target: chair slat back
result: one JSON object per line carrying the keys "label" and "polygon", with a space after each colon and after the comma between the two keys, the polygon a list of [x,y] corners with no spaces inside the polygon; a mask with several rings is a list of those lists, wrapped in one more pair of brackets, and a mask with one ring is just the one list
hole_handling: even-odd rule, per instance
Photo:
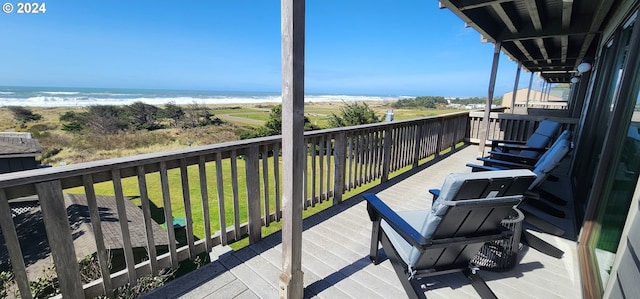
{"label": "chair slat back", "polygon": [[[440,224],[434,234],[433,241],[458,237],[486,236],[500,233],[501,221],[507,217],[514,206],[519,203],[521,196],[512,196],[508,197],[502,197],[470,200],[446,203],[451,206],[446,212]],[[442,248],[429,248],[423,251],[414,259],[414,263],[411,265],[413,269],[429,269],[441,267],[451,268],[464,267],[477,252],[484,243],[480,242],[460,245],[453,245]]]}

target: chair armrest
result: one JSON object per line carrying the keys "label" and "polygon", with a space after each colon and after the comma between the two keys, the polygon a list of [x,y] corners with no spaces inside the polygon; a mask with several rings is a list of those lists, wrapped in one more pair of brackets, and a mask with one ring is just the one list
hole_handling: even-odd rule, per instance
{"label": "chair armrest", "polygon": [[495,167],[507,168],[512,169],[527,169],[532,170],[536,167],[533,165],[518,163],[514,162],[488,158],[478,158],[476,159],[484,162],[484,166]]}
{"label": "chair armrest", "polygon": [[491,158],[494,159],[502,160],[506,161],[519,163],[524,164],[529,164],[531,165],[536,164],[539,159],[539,157],[526,157],[519,154],[510,153],[506,152],[502,152],[490,151],[489,153]]}
{"label": "chair armrest", "polygon": [[442,190],[438,189],[430,189],[428,190],[433,196],[432,201],[432,206],[434,201],[435,202],[440,195],[440,191]]}
{"label": "chair armrest", "polygon": [[502,144],[526,144],[526,141],[512,140],[502,140],[494,139],[490,139],[488,140],[492,142],[492,146],[494,144],[504,143]]}
{"label": "chair armrest", "polygon": [[492,150],[494,150],[499,147],[504,145],[511,144],[515,145],[518,144],[522,145],[526,144],[526,141],[510,140],[505,140],[489,139],[490,142],[491,140],[491,146]]}
{"label": "chair armrest", "polygon": [[465,165],[472,168],[472,172],[485,171],[504,170],[506,169],[504,168],[493,167],[487,166],[474,164],[468,163]]}
{"label": "chair armrest", "polygon": [[382,218],[404,239],[415,247],[423,247],[429,245],[431,242],[423,237],[420,233],[396,213],[392,210],[374,194],[364,194],[363,196],[367,202],[367,208],[371,221],[378,221]]}
{"label": "chair armrest", "polygon": [[434,239],[431,244],[430,248],[443,248],[453,246],[480,243],[495,241],[510,238],[513,234],[513,232],[507,228],[501,227],[499,232],[496,232],[491,234],[474,236],[470,237],[458,237],[438,239]]}

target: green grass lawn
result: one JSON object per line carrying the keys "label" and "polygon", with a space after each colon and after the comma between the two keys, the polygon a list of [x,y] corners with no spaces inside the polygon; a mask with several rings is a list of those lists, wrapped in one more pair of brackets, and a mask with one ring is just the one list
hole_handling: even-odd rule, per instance
{"label": "green grass lawn", "polygon": [[[192,165],[187,167],[190,201],[193,224],[193,233],[199,240],[205,237],[202,199],[200,185],[199,169],[197,165]],[[152,218],[159,224],[165,224],[162,188],[159,173],[151,173],[146,175],[147,192],[150,200]],[[215,162],[206,163],[207,190],[209,199],[210,218],[212,233],[220,229],[218,191]],[[186,216],[180,169],[171,169],[167,172],[172,214],[174,218],[181,218]],[[231,173],[231,159],[223,159],[222,165],[224,200],[224,213],[227,227],[234,224],[234,204]],[[243,159],[237,159],[239,223],[244,223],[248,221],[245,162]],[[123,195],[137,205],[141,206],[140,192],[137,177],[122,178]],[[268,186],[269,208],[270,212],[275,212],[275,191],[273,157],[268,157]],[[112,182],[105,182],[94,184],[96,195],[114,196],[115,192]],[[264,216],[264,198],[263,167],[261,159],[260,164],[260,186],[261,212]],[[316,157],[316,195],[319,191],[319,157]],[[65,190],[66,193],[85,194],[83,186]],[[264,229],[266,234],[279,230],[279,223],[274,223],[269,227]],[[312,195],[311,184],[312,176],[308,174],[308,197]],[[326,159],[324,164],[324,186],[326,186]],[[329,170],[333,181],[333,164]],[[318,205],[312,210],[322,207],[326,202]],[[281,175],[278,182],[282,189]],[[278,167],[282,170],[281,160]],[[311,165],[310,156],[308,164]]]}

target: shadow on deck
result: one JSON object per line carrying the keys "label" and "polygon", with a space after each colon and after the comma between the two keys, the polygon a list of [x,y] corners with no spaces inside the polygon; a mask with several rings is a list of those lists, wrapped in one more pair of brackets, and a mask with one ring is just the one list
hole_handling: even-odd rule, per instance
{"label": "shadow on deck", "polygon": [[[371,235],[371,224],[366,211],[366,203],[361,196],[355,196],[339,205],[329,208],[304,220],[302,265],[304,274],[305,298],[402,298],[406,295],[388,259],[376,266],[369,261],[369,247]],[[262,241],[237,251],[218,246],[213,251],[212,256],[218,256],[217,260],[146,295],[149,298],[279,298],[278,279],[281,267],[281,234],[278,232],[266,237]],[[562,238],[538,232],[534,234],[564,251],[564,256],[559,260],[524,246],[519,255],[519,263],[513,270],[504,272],[481,271],[480,274],[498,297],[507,298],[517,297],[522,298],[581,298],[581,292],[573,220],[570,216],[565,220],[551,219],[568,232]],[[442,159],[421,166],[366,191],[368,193],[375,193],[394,210],[427,209],[432,199],[427,189],[440,187],[446,175],[453,172],[466,172],[470,171],[464,164],[474,161],[477,154],[477,146],[468,146],[460,149]],[[423,279],[427,298],[477,298],[477,294],[463,275],[456,273]],[[566,170],[561,168],[555,172],[562,179],[558,182],[552,182],[547,190],[560,191],[570,188],[561,188]],[[569,203],[564,209],[570,214],[573,208]],[[555,194],[564,197],[571,194]]]}

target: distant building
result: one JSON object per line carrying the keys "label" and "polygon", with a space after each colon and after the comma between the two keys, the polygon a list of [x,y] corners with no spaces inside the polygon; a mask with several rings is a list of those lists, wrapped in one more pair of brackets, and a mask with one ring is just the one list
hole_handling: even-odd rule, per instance
{"label": "distant building", "polygon": [[[529,97],[529,101],[530,103],[546,101],[551,102],[559,102],[565,100],[559,96],[552,93],[547,97],[546,95],[539,91],[535,90],[531,90]],[[516,94],[516,104],[526,104],[527,98],[528,88],[519,89]],[[510,107],[513,97],[513,92],[508,92],[503,95],[502,106],[506,107]]]}
{"label": "distant building", "polygon": [[6,132],[0,132],[0,173],[6,173],[25,170],[34,169],[38,167],[38,163],[35,161],[37,156],[41,155],[41,148],[39,143],[36,139],[32,139],[30,133]]}

